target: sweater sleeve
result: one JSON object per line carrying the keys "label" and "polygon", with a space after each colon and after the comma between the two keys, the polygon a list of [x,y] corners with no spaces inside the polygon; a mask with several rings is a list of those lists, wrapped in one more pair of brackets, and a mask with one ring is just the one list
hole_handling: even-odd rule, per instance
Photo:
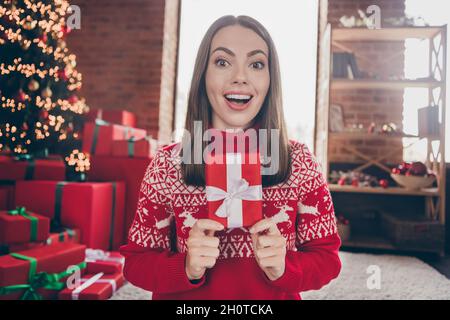
{"label": "sweater sleeve", "polygon": [[[193,283],[188,279],[185,270],[185,261],[186,253],[181,253],[171,250],[171,243],[176,235],[174,226],[175,220],[171,204],[170,179],[169,174],[173,168],[168,158],[167,150],[159,149],[149,164],[141,184],[135,217],[128,234],[128,243],[120,248],[120,252],[125,258],[124,275],[127,280],[134,285],[149,291],[160,293],[174,293],[199,288],[205,281],[204,276],[199,282]],[[172,248],[177,246],[172,244]]]}
{"label": "sweater sleeve", "polygon": [[338,253],[341,243],[337,230],[334,208],[328,186],[321,172],[321,166],[307,148],[303,145],[300,159],[297,163],[299,171],[304,173],[298,175],[299,183],[299,194],[298,209],[296,219],[296,235],[295,250],[288,250],[286,254],[286,260],[285,273],[276,280],[272,281],[266,277],[267,281],[281,290],[291,292],[299,292],[319,289],[338,276],[341,269],[341,263]]}

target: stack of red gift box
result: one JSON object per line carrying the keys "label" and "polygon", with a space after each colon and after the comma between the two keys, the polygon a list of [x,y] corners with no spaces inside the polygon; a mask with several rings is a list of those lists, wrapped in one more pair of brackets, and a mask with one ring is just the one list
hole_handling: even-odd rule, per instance
{"label": "stack of red gift box", "polygon": [[136,119],[133,114],[125,111],[94,111],[88,115],[83,134],[83,152],[90,153],[91,167],[88,182],[75,182],[65,181],[65,167],[63,159],[53,156],[43,159],[16,158],[6,155],[0,157],[0,299],[108,299],[124,282],[122,271],[123,259],[115,250],[126,241],[127,231],[134,216],[140,183],[156,147],[156,141],[148,137],[145,130],[135,128]]}

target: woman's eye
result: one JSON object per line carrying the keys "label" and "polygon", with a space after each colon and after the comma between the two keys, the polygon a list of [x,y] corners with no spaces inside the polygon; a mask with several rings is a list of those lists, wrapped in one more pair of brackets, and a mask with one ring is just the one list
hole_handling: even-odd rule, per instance
{"label": "woman's eye", "polygon": [[253,64],[252,62],[252,67],[256,69],[263,69],[265,65],[263,62],[254,62]]}
{"label": "woman's eye", "polygon": [[215,60],[215,65],[222,67],[224,67],[229,63],[225,60],[220,58]]}

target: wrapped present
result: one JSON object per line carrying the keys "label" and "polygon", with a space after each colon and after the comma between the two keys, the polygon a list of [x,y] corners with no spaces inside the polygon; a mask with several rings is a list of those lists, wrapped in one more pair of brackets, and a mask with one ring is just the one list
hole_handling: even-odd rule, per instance
{"label": "wrapped present", "polygon": [[125,204],[125,184],[121,182],[64,182],[42,181],[20,181],[16,183],[16,204],[21,204],[33,211],[38,212],[52,219],[51,226],[52,231],[61,226],[80,229],[81,235],[81,242],[93,248],[116,250],[123,242],[123,224]]}
{"label": "wrapped present", "polygon": [[152,158],[155,154],[158,147],[157,140],[150,137],[146,137],[146,138],[138,140],[132,138],[126,141],[122,140],[123,141],[114,141],[113,144],[112,155],[120,157],[143,158]]}
{"label": "wrapped present", "polygon": [[64,180],[66,170],[64,162],[59,156],[53,156],[43,159],[35,159],[31,157],[25,157],[27,156],[20,157],[0,156],[0,180]]}
{"label": "wrapped present", "polygon": [[119,273],[123,271],[123,267],[125,262],[125,258],[118,252],[109,252],[97,249],[92,249],[88,248],[86,251],[86,260],[87,266],[86,273],[92,274],[102,272],[106,274],[110,274]]}
{"label": "wrapped present", "polygon": [[83,143],[82,150],[91,154],[104,155],[111,155],[113,148],[113,141],[129,140],[132,137],[137,140],[145,138],[147,134],[146,130],[133,128],[109,123],[102,120],[96,120],[95,123],[86,123],[84,127],[83,136]]}
{"label": "wrapped present", "polygon": [[73,229],[64,227],[62,229],[57,232],[51,232],[48,238],[46,239],[45,244],[47,245],[51,245],[57,243],[63,242],[68,243],[79,243],[80,241],[80,229],[76,228]]}
{"label": "wrapped present", "polygon": [[89,178],[95,181],[124,181],[126,184],[126,209],[124,222],[123,236],[125,240],[127,237],[128,231],[133,221],[136,211],[140,186],[146,170],[151,160],[144,158],[120,158],[116,157],[100,156],[91,156],[91,169],[89,174]]}
{"label": "wrapped present", "polygon": [[97,119],[103,120],[110,123],[115,124],[131,127],[136,127],[137,120],[135,114],[131,112],[122,110],[117,110],[91,109],[87,115],[87,120],[93,122]]}
{"label": "wrapped present", "polygon": [[14,201],[14,185],[0,185],[0,210],[9,210],[13,209]]}
{"label": "wrapped present", "polygon": [[101,273],[85,275],[80,281],[80,285],[73,289],[66,288],[60,292],[58,296],[60,300],[106,300],[112,297],[116,291],[118,289],[124,285],[125,281],[123,274],[120,272],[113,274],[107,275],[101,272]]}
{"label": "wrapped present", "polygon": [[17,253],[13,253],[6,255],[0,257],[0,299],[22,299],[26,300],[31,299],[55,299],[59,291],[66,287],[65,279],[78,268],[78,270],[87,267],[84,261],[85,255],[85,246],[77,244],[65,243],[49,246],[45,246]]}
{"label": "wrapped present", "polygon": [[207,154],[205,169],[205,174],[206,186],[205,191],[207,200],[208,212],[208,217],[221,223],[226,227],[230,228],[247,227],[252,225],[262,219],[262,184],[260,160],[258,152],[243,152],[233,153],[219,152],[215,155]]}
{"label": "wrapped present", "polygon": [[65,243],[80,243],[80,230],[78,229],[62,228],[62,230],[57,232],[52,232],[45,241],[36,242],[32,242],[17,244],[4,245],[0,246],[0,255],[7,254],[13,252],[19,252],[45,246],[64,242]]}
{"label": "wrapped present", "polygon": [[0,244],[12,244],[43,241],[47,239],[49,235],[50,221],[47,217],[31,212],[27,211],[25,207],[19,207],[15,209],[7,211],[0,211]]}

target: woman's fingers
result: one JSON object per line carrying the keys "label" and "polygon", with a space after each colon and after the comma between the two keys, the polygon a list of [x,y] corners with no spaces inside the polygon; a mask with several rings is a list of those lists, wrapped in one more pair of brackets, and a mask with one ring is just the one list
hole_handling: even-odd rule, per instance
{"label": "woman's fingers", "polygon": [[190,231],[190,236],[193,235],[206,235],[210,236],[214,235],[214,232],[223,230],[224,226],[220,223],[211,219],[198,219]]}
{"label": "woman's fingers", "polygon": [[207,247],[218,248],[220,243],[219,238],[211,236],[200,236],[196,237],[194,236],[195,237],[190,237],[187,242],[187,246],[190,248],[197,247],[201,247],[203,246]]}
{"label": "woman's fingers", "polygon": [[254,240],[254,246],[258,249],[268,247],[282,247],[286,245],[286,241],[284,237],[279,235],[275,236],[271,235],[254,235],[256,234],[252,235],[252,239]]}

